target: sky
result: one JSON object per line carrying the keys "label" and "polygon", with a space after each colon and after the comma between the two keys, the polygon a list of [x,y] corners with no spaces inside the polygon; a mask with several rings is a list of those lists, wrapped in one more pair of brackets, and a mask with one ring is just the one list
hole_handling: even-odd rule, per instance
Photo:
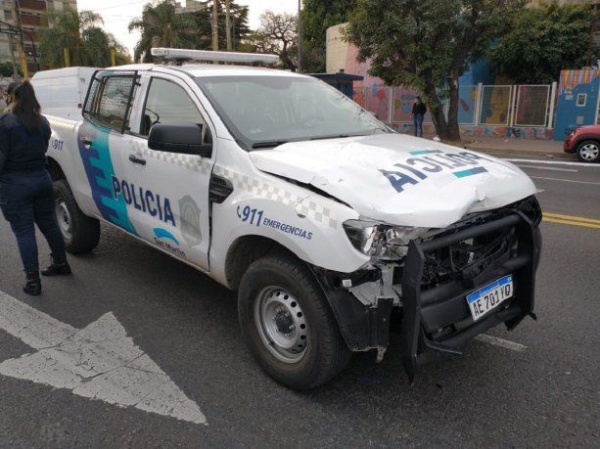
{"label": "sky", "polygon": [[[139,39],[139,33],[129,33],[127,28],[130,21],[134,18],[141,18],[143,6],[151,1],[147,0],[133,0],[129,1],[125,0],[77,0],[77,5],[78,11],[87,10],[91,10],[102,15],[104,22],[104,30],[114,35],[117,41],[129,49],[131,55],[133,55],[133,49],[136,43]],[[250,28],[257,28],[260,22],[259,18],[266,10],[270,10],[276,13],[283,13],[296,14],[298,9],[298,0],[235,0],[236,4],[249,7],[249,19],[248,24]],[[185,0],[177,2],[183,4]]]}

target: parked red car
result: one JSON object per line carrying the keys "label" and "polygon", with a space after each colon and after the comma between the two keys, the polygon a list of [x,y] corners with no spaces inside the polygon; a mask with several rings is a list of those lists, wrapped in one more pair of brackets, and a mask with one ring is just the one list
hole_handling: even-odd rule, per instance
{"label": "parked red car", "polygon": [[563,148],[564,152],[572,154],[576,153],[580,161],[585,162],[598,162],[600,159],[600,125],[589,125],[576,128],[569,133],[564,142]]}

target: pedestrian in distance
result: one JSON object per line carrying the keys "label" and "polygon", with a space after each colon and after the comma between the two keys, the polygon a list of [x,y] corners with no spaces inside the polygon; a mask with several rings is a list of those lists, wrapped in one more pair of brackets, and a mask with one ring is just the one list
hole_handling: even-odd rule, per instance
{"label": "pedestrian in distance", "polygon": [[67,261],[64,241],[56,220],[52,178],[46,168],[46,154],[51,134],[49,122],[41,113],[41,109],[32,86],[28,81],[23,81],[13,91],[14,100],[10,107],[10,111],[0,116],[0,208],[5,219],[9,222],[16,239],[26,277],[26,282],[22,290],[31,295],[41,295],[41,287],[35,226],[37,226],[47,241],[51,251],[51,264],[40,273],[45,276],[66,275],[71,274],[71,269]]}
{"label": "pedestrian in distance", "polygon": [[423,124],[424,116],[427,111],[426,105],[424,104],[419,96],[415,97],[415,102],[412,107],[412,111],[414,130],[414,135],[422,138],[423,132]]}

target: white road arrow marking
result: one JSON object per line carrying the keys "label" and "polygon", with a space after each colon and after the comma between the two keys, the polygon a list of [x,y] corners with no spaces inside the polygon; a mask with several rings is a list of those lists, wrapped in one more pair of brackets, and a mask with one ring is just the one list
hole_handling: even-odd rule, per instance
{"label": "white road arrow marking", "polygon": [[10,359],[0,363],[0,374],[11,377],[71,390],[74,394],[91,399],[100,400],[122,407],[134,407],[141,410],[199,424],[206,424],[206,420],[196,403],[189,399],[177,386],[127,335],[125,330],[112,313],[107,313],[80,331],[45,314],[0,291],[0,328],[38,351],[16,359]]}

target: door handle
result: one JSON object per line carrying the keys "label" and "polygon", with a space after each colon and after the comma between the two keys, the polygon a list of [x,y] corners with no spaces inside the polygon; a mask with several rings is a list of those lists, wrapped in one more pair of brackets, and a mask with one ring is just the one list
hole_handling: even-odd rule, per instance
{"label": "door handle", "polygon": [[89,138],[84,136],[80,138],[80,142],[87,148],[89,148],[91,145],[92,144],[92,140]]}
{"label": "door handle", "polygon": [[130,161],[141,165],[146,165],[146,160],[139,158],[134,155],[130,155],[129,158]]}

